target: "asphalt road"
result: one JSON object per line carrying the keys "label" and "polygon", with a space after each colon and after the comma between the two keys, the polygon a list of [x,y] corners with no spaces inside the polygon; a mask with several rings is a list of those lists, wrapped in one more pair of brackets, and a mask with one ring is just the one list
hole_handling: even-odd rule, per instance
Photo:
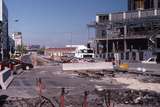
{"label": "asphalt road", "polygon": [[[51,97],[52,96],[59,96],[61,91],[61,88],[64,87],[71,93],[69,94],[83,94],[84,91],[89,90],[94,90],[95,88],[95,84],[98,85],[98,84],[100,85],[102,83],[95,83],[88,78],[80,78],[78,75],[74,74],[67,73],[62,71],[61,66],[40,66],[42,67],[37,67],[32,70],[28,71],[25,71],[21,74],[15,77],[15,78],[6,91],[3,91],[3,89],[0,93],[2,95],[7,95],[13,97],[24,97],[28,98],[29,97],[33,97],[37,96],[36,85],[36,80],[37,78],[41,78],[42,80],[43,85],[44,83],[45,88],[43,91],[44,95],[47,96]],[[105,83],[109,83],[109,81]]]}

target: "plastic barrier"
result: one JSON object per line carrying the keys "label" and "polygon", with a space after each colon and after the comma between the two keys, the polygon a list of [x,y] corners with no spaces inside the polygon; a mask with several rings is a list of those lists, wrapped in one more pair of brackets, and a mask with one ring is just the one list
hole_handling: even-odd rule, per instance
{"label": "plastic barrier", "polygon": [[4,70],[4,65],[1,61],[0,63],[0,71],[3,70]]}
{"label": "plastic barrier", "polygon": [[6,90],[9,84],[10,84],[13,79],[13,74],[9,68],[5,67],[5,69],[1,71],[0,72],[0,84],[3,90]]}

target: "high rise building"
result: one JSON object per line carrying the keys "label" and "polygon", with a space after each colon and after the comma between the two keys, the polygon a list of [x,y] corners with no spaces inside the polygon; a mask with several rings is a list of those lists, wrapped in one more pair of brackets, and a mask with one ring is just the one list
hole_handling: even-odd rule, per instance
{"label": "high rise building", "polygon": [[128,10],[138,10],[151,9],[155,9],[160,8],[160,0],[128,0]]}
{"label": "high rise building", "polygon": [[89,29],[91,27],[95,28],[95,37],[94,41],[96,45],[95,48],[96,56],[99,58],[108,58],[113,57],[114,54],[117,53],[119,57],[119,59],[124,60],[129,60],[138,61],[146,59],[156,53],[160,52],[160,4],[160,0],[128,0],[128,11],[124,12],[108,13],[102,13],[96,14],[96,18],[95,22],[88,24]]}
{"label": "high rise building", "polygon": [[1,39],[0,46],[0,52],[1,50],[0,55],[0,61],[5,60],[7,60],[9,57],[9,50],[10,52],[9,42],[8,27],[8,10],[4,2],[4,0],[0,0],[0,41]]}

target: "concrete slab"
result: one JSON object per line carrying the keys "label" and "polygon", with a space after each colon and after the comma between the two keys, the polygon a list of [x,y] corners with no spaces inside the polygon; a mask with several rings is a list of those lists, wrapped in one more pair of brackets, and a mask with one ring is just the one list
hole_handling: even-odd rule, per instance
{"label": "concrete slab", "polygon": [[141,73],[145,73],[155,75],[160,75],[160,64],[150,64],[136,63],[128,63],[129,65],[129,70],[128,68],[129,72],[136,72],[139,73],[137,72]]}
{"label": "concrete slab", "polygon": [[113,70],[113,67],[112,62],[96,62],[92,63],[88,62],[83,62],[85,63],[65,63],[62,65],[62,69],[65,70],[69,70],[67,71],[72,70]]}

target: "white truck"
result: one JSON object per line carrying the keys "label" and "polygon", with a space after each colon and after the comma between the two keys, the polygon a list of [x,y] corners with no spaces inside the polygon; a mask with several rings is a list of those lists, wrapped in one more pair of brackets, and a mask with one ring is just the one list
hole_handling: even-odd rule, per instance
{"label": "white truck", "polygon": [[81,58],[79,59],[88,58],[94,58],[95,54],[94,56],[94,52],[93,49],[89,48],[86,47],[86,46],[80,45],[82,46],[79,46],[76,48],[75,55],[76,58]]}

